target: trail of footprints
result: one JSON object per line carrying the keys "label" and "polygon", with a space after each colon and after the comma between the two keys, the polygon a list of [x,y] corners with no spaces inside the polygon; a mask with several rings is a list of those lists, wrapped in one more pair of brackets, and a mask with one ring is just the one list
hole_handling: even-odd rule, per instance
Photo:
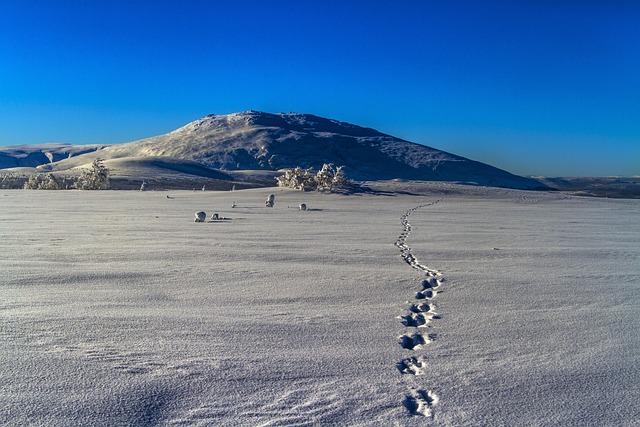
{"label": "trail of footprints", "polygon": [[[424,265],[412,254],[411,249],[406,242],[412,228],[409,218],[412,213],[421,208],[434,205],[441,200],[409,209],[401,218],[404,229],[395,244],[400,250],[402,259],[410,266],[424,274],[420,289],[416,292],[414,302],[409,301],[405,313],[398,318],[407,329],[398,339],[399,344],[405,349],[416,354],[401,360],[396,364],[397,368],[402,375],[415,376],[424,375],[427,368],[427,358],[418,352],[436,338],[435,334],[426,332],[426,329],[431,327],[431,321],[440,318],[435,311],[434,300],[444,279],[441,273]],[[432,391],[411,387],[403,402],[404,406],[411,415],[430,417],[434,417],[433,408],[438,402],[438,396]]]}

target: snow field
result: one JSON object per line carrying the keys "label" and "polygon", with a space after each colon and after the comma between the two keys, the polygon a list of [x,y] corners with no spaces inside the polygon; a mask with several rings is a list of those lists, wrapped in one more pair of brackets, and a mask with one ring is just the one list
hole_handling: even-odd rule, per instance
{"label": "snow field", "polygon": [[[303,425],[404,426],[441,425],[635,425],[638,421],[638,314],[640,234],[638,201],[571,198],[560,195],[433,184],[411,188],[415,194],[337,196],[269,189],[228,192],[88,192],[0,191],[0,314],[2,325],[0,347],[0,425],[234,426]],[[230,220],[193,223],[194,211],[224,216]],[[264,198],[272,192],[276,195],[274,208],[264,208]]]}
{"label": "snow field", "polygon": [[446,272],[447,280],[436,301],[447,309],[437,327],[438,337],[429,347],[429,365],[435,374],[434,384],[442,396],[436,412],[438,425],[484,425],[631,426],[640,423],[640,398],[638,369],[640,341],[637,335],[640,295],[640,204],[633,200],[614,200],[568,197],[560,195],[505,191],[488,198],[473,195],[449,198],[427,211],[418,211],[411,216],[413,230],[411,244],[415,253],[429,255],[428,262]]}

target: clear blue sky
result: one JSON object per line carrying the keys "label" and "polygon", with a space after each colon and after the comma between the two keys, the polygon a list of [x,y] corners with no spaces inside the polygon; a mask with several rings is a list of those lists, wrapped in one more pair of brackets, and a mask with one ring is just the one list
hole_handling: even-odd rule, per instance
{"label": "clear blue sky", "polygon": [[60,0],[54,1],[0,0],[0,145],[66,142],[75,144],[127,142],[168,132],[202,116],[254,109],[272,112],[304,112],[354,123],[480,161],[523,175],[576,176],[640,175],[640,1],[572,1],[552,0],[492,1],[301,1],[255,0],[214,1]]}

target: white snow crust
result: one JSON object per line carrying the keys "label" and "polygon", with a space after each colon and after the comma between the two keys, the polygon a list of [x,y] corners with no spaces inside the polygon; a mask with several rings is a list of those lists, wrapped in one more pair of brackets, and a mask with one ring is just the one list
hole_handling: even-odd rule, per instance
{"label": "white snow crust", "polygon": [[[4,190],[0,192],[0,425],[98,426],[635,426],[640,420],[639,364],[640,250],[640,202],[434,183],[388,182],[373,185],[380,193],[344,196],[269,189],[221,192],[51,191]],[[193,223],[193,212],[219,213],[221,220]],[[274,191],[275,207],[264,208],[264,198]]]}

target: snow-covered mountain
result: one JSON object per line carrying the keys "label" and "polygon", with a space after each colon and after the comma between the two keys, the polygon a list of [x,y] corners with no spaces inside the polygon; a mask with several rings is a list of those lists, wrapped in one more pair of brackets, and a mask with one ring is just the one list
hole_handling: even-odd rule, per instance
{"label": "snow-covered mountain", "polygon": [[19,145],[0,147],[0,169],[20,167],[36,167],[40,165],[51,163],[104,148],[107,145],[76,145],[60,143],[47,143],[49,144],[29,145]]}
{"label": "snow-covered mountain", "polygon": [[[463,182],[491,186],[527,189],[545,187],[534,179],[517,176],[495,167],[381,133],[376,130],[308,114],[286,113],[274,114],[255,111],[248,111],[225,115],[209,115],[169,133],[125,144],[113,145],[84,154],[41,166],[41,170],[60,171],[87,165],[96,157],[104,159],[107,165],[119,159],[118,165],[134,164],[139,168],[142,162],[125,162],[124,159],[161,158],[166,166],[173,159],[195,163],[209,169],[232,172],[249,170],[272,171],[299,166],[318,169],[326,162],[344,166],[349,177],[358,180],[377,180],[400,179]],[[136,174],[129,171],[124,175]]]}

